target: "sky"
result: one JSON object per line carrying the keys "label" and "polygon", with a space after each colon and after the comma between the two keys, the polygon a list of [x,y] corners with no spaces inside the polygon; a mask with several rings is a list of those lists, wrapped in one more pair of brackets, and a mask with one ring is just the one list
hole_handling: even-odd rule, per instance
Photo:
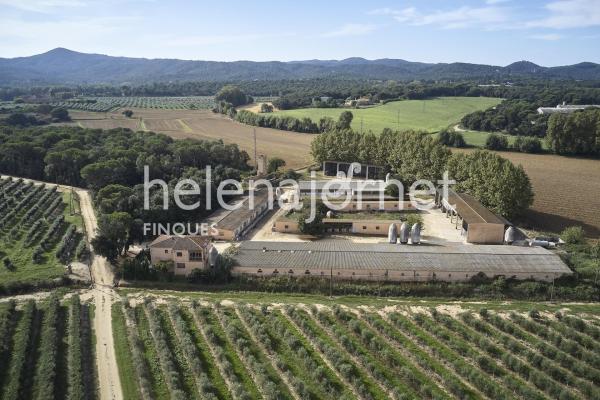
{"label": "sky", "polygon": [[399,58],[411,61],[432,62],[467,62],[498,65],[507,65],[515,61],[528,60],[544,66],[564,65],[587,61],[600,63],[600,0],[481,0],[333,1],[250,1],[86,0],[0,0],[0,57],[19,57],[42,53],[59,46],[81,52],[133,57],[229,61],[238,60],[274,60],[341,59],[349,57],[380,58]]}

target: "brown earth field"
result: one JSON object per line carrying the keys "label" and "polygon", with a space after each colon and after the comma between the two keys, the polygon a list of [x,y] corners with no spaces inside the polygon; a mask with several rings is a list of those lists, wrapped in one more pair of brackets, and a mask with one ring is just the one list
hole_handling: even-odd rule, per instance
{"label": "brown earth field", "polygon": [[[535,193],[535,201],[532,208],[521,222],[526,227],[538,230],[557,232],[567,226],[582,225],[591,237],[600,237],[600,160],[565,157],[553,155],[541,155],[507,152],[498,153],[516,164],[522,164],[531,180]],[[120,114],[120,110],[110,113],[102,113],[70,111],[75,124],[85,127],[109,129],[119,127],[160,132],[177,139],[184,138],[221,139],[227,143],[236,143],[253,158],[253,127],[237,123],[221,115],[204,110],[166,110],[134,109],[134,116],[129,119]],[[280,157],[286,160],[288,168],[299,168],[311,164],[310,144],[315,135],[289,132],[265,128],[256,128],[258,154],[265,154],[269,157]]]}
{"label": "brown earth field", "polygon": [[[90,128],[98,128],[107,129],[121,127],[129,128],[133,130],[143,130],[163,133],[177,139],[189,138],[204,139],[221,139],[226,143],[236,143],[253,158],[254,154],[254,148],[253,127],[235,122],[225,116],[205,110],[171,110],[133,109],[134,113],[132,118],[127,118],[121,114],[121,110],[107,113],[102,113],[75,111],[69,111],[75,125]],[[311,164],[310,147],[314,135],[256,127],[257,154],[265,154],[268,158],[279,157],[285,159],[288,168],[300,168]]]}

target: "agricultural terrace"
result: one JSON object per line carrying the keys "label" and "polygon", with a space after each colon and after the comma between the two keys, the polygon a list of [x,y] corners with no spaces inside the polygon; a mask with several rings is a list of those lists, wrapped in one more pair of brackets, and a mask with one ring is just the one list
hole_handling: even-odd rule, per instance
{"label": "agricultural terrace", "polygon": [[0,357],[2,364],[0,371],[0,398],[6,400],[29,399],[75,399],[84,400],[97,398],[97,383],[94,353],[94,334],[92,329],[93,309],[90,305],[80,302],[78,295],[67,299],[60,299],[57,295],[53,295],[42,301],[31,300],[17,303],[11,301],[0,304]]}
{"label": "agricultural terrace", "polygon": [[[0,281],[4,288],[17,287],[21,284],[31,284],[62,278],[66,272],[65,266],[76,258],[86,256],[85,242],[82,238],[81,220],[79,216],[71,215],[69,207],[71,192],[58,192],[56,186],[48,187],[44,185],[11,178],[1,178],[0,183]],[[74,199],[74,206],[78,207]]]}
{"label": "agricultural terrace", "polygon": [[330,117],[337,121],[343,111],[350,110],[354,116],[351,127],[356,131],[360,133],[362,119],[362,131],[366,132],[370,130],[377,134],[385,128],[401,130],[421,130],[429,132],[434,132],[446,128],[451,125],[458,124],[463,116],[478,110],[485,110],[498,104],[503,100],[499,98],[477,97],[441,97],[428,100],[409,100],[390,102],[386,104],[372,107],[356,109],[326,108],[310,108],[276,111],[274,115],[290,116],[298,118],[308,117],[313,121],[318,123],[319,119],[323,117]]}
{"label": "agricultural terrace", "polygon": [[[528,313],[506,304],[496,311],[455,305],[397,304],[389,301],[375,306],[366,303],[349,306],[297,303],[288,296],[279,303],[250,303],[202,298],[203,293],[190,297],[169,292],[170,296],[157,299],[136,293],[113,305],[113,322],[119,367],[125,398],[180,399],[321,399],[325,398],[362,399],[550,399],[597,399],[600,395],[600,322],[597,306],[587,306],[587,312],[562,311],[553,313],[532,310]],[[270,301],[280,300],[276,294]]]}

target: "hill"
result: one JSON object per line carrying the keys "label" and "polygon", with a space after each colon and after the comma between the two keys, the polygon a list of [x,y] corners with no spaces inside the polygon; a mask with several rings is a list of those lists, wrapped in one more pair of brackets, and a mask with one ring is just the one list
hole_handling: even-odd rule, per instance
{"label": "hill", "polygon": [[600,79],[600,65],[588,62],[568,66],[544,67],[525,61],[514,63],[505,67],[489,65],[464,63],[429,63],[413,62],[400,59],[386,59],[368,60],[356,57],[340,60],[315,60],[284,62],[276,61],[261,62],[245,61],[229,62],[134,58],[82,53],[62,48],[57,48],[45,53],[28,57],[0,58],[0,85],[66,84],[83,84],[106,83],[114,84],[187,80],[208,81],[304,79],[322,77],[405,80],[420,79],[450,79],[483,78],[508,79],[516,77],[537,77],[567,79]]}

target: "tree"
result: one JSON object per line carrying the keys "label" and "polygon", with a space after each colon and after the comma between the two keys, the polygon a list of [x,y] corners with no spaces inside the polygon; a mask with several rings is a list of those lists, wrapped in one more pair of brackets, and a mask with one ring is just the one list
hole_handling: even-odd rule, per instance
{"label": "tree", "polygon": [[254,100],[251,96],[247,96],[239,87],[231,85],[225,85],[215,96],[215,101],[218,102],[223,101],[231,104],[235,107],[246,104],[250,103]]}
{"label": "tree", "polygon": [[562,114],[558,113],[551,115],[548,121],[548,126],[546,140],[549,149],[556,154],[583,155],[600,155],[600,110],[595,109],[575,112],[571,114]]}
{"label": "tree", "polygon": [[121,113],[124,115],[128,118],[131,118],[133,115],[134,114],[132,110],[126,109],[128,110],[125,110]]}
{"label": "tree", "polygon": [[273,105],[266,103],[262,103],[261,105],[260,112],[263,113],[272,113],[274,109]]}
{"label": "tree", "polygon": [[98,192],[95,198],[95,203],[102,214],[110,214],[117,211],[128,212],[132,210],[134,206],[132,203],[135,194],[132,188],[117,184],[112,184],[101,188]]}
{"label": "tree", "polygon": [[353,115],[352,112],[348,111],[343,111],[340,115],[338,119],[337,126],[338,129],[342,130],[351,128],[351,124],[353,119]]}
{"label": "tree", "polygon": [[508,149],[508,140],[505,136],[494,134],[490,134],[486,139],[485,148],[489,150],[504,151]]}
{"label": "tree", "polygon": [[114,213],[101,215],[98,222],[98,234],[92,241],[92,245],[97,252],[111,261],[114,262],[119,255],[124,255],[130,244],[130,231],[133,225],[133,219],[127,212],[115,212]]}
{"label": "tree", "polygon": [[268,162],[268,166],[267,171],[268,173],[272,173],[276,172],[279,168],[285,166],[286,164],[285,160],[282,159],[277,157],[273,157],[275,158],[271,158]]}
{"label": "tree", "polygon": [[585,242],[585,232],[581,226],[573,226],[567,228],[563,230],[560,236],[562,240],[569,244],[580,244]]}
{"label": "tree", "polygon": [[534,196],[530,181],[522,166],[516,166],[506,159],[494,153],[480,150],[469,154],[455,154],[449,159],[447,167],[450,178],[457,180],[456,189],[470,194],[476,198],[485,206],[489,208],[494,212],[502,215],[510,219],[522,215],[533,202]]}
{"label": "tree", "polygon": [[66,121],[70,121],[70,117],[68,112],[65,108],[59,107],[53,109],[50,113],[51,117],[52,117],[53,121],[58,122]]}

